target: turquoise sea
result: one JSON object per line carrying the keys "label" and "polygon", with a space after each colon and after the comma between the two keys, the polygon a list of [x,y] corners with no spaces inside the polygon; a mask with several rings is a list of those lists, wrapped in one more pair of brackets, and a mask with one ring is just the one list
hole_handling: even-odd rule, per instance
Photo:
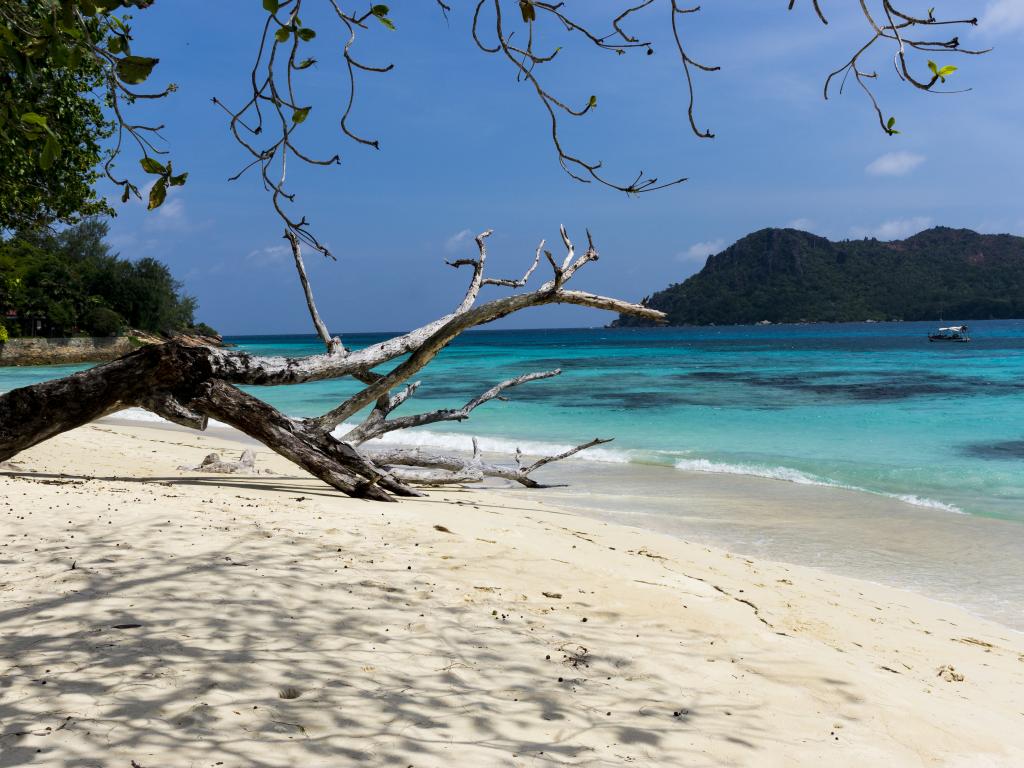
{"label": "turquoise sea", "polygon": [[[539,491],[512,488],[508,493],[605,519],[722,547],[746,555],[806,565],[908,589],[957,604],[1024,632],[1024,339],[1024,321],[973,322],[971,344],[928,343],[929,324],[915,323],[632,329],[569,329],[472,332],[458,339],[423,372],[421,389],[402,408],[408,412],[460,405],[497,382],[525,372],[562,368],[563,375],[509,390],[509,401],[493,401],[474,411],[470,420],[399,433],[389,440],[451,451],[469,451],[473,435],[492,459],[507,461],[518,446],[527,454],[552,452],[595,437],[614,437],[614,442],[539,471],[538,480],[568,486]],[[250,390],[292,415],[308,416],[324,412],[356,389],[350,381]],[[261,336],[228,339],[254,354],[315,355],[322,348],[313,336]],[[72,372],[80,367],[0,368],[0,391]],[[350,348],[373,343],[390,334],[346,335]],[[137,409],[121,417],[148,418]]]}
{"label": "turquoise sea", "polygon": [[[485,404],[467,422],[432,426],[418,433],[404,433],[400,440],[451,448],[467,448],[469,435],[480,436],[484,450],[541,452],[599,437],[614,437],[615,442],[580,458],[714,473],[764,476],[796,483],[834,485],[888,495],[934,510],[1024,521],[1024,321],[979,321],[971,324],[971,344],[928,343],[926,323],[894,323],[650,329],[567,329],[471,332],[458,339],[423,373],[420,391],[403,408],[428,410],[461,404],[498,381],[524,372],[562,368],[562,376],[510,390],[508,401]],[[350,381],[251,390],[287,413],[303,416],[320,414],[356,389]],[[257,354],[302,355],[319,353],[321,347],[313,336],[230,337],[239,347]],[[70,372],[81,367],[0,368],[0,391]],[[373,343],[390,334],[357,334],[344,337],[350,348]]]}

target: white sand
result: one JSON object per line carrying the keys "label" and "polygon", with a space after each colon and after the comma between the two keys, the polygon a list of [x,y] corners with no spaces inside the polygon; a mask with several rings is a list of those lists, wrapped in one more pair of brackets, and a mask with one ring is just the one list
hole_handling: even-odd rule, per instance
{"label": "white sand", "polygon": [[94,424],[18,456],[19,472],[0,472],[0,767],[5,766],[282,766],[858,766],[1023,766],[1024,753],[1024,644],[1017,633],[916,595],[799,567],[751,560],[658,534],[588,519],[495,491],[441,491],[424,500],[385,505],[346,499],[264,451],[257,462],[279,474],[251,477],[198,475],[173,468],[198,462],[214,446],[239,451],[216,436]]}

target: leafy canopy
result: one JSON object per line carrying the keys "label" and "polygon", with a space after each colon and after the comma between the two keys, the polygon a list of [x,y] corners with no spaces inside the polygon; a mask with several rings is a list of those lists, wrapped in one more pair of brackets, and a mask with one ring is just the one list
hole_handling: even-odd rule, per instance
{"label": "leafy canopy", "polygon": [[[82,217],[114,213],[108,204],[96,195],[94,184],[102,174],[123,190],[122,199],[141,194],[134,182],[114,174],[113,161],[127,137],[135,141],[145,161],[162,152],[152,142],[160,127],[135,125],[125,119],[123,106],[141,98],[159,98],[174,90],[173,84],[155,93],[141,93],[130,88],[147,80],[159,60],[132,53],[130,17],[116,14],[131,9],[145,9],[155,0],[0,0],[0,230],[10,231],[79,221]],[[162,164],[150,198],[150,208],[160,204],[168,186],[184,183],[184,175],[174,175],[169,162]],[[114,135],[114,146],[103,150],[104,141]]]}
{"label": "leafy canopy", "polygon": [[[148,197],[149,209],[162,205],[170,187],[185,184],[187,173],[177,173],[156,143],[161,126],[133,124],[126,108],[139,99],[160,99],[175,90],[174,84],[145,93],[136,87],[150,81],[160,59],[133,50],[130,13],[151,7],[156,0],[0,0],[0,157],[9,176],[0,190],[0,228],[72,220],[75,215],[97,213],[107,207],[90,192],[98,162],[109,181],[121,188],[123,202],[142,193],[128,176],[115,172],[113,161],[127,145],[137,154],[143,172],[155,176]],[[481,52],[504,59],[539,102],[550,121],[551,140],[560,167],[576,181],[599,184],[633,195],[682,183],[685,176],[663,181],[642,174],[617,180],[607,176],[602,162],[575,155],[560,137],[560,118],[581,118],[597,109],[597,95],[554,94],[546,80],[546,65],[568,56],[558,37],[620,57],[632,52],[653,56],[653,36],[634,29],[642,17],[650,19],[647,30],[671,29],[670,56],[679,58],[691,132],[702,140],[714,138],[712,131],[698,127],[695,116],[694,75],[718,71],[718,67],[698,62],[689,51],[686,33],[701,9],[673,0],[617,0],[613,3],[545,2],[538,0],[480,0],[463,6],[472,12],[471,36]],[[230,118],[229,133],[251,158],[236,177],[255,167],[288,233],[327,256],[330,251],[315,237],[305,216],[292,212],[296,194],[285,187],[288,159],[323,166],[338,164],[340,156],[313,157],[298,144],[295,133],[306,123],[314,107],[300,93],[300,73],[317,63],[302,46],[327,35],[302,23],[306,9],[327,7],[344,62],[341,72],[341,134],[358,143],[379,149],[379,144],[348,127],[359,76],[390,72],[393,66],[367,62],[354,46],[372,29],[396,30],[388,5],[355,3],[364,10],[345,11],[337,0],[262,0],[262,8],[252,0],[244,12],[264,17],[264,25],[249,79],[252,90],[244,104],[231,106],[214,99]],[[961,48],[959,36],[945,37],[949,31],[977,24],[976,18],[936,18],[932,9],[922,17],[886,1],[860,4],[869,38],[825,80],[824,96],[852,79],[868,97],[883,132],[897,136],[895,116],[886,118],[871,89],[878,75],[867,62],[869,53],[892,52],[900,81],[929,92],[958,70],[927,56],[986,52]],[[98,146],[110,131],[114,137],[108,154],[100,156]],[[453,9],[443,0],[433,0],[445,17]],[[823,23],[828,23],[818,0],[810,4]],[[99,110],[93,98],[101,99],[105,112]]]}
{"label": "leafy canopy", "polygon": [[90,219],[56,234],[39,231],[17,235],[0,244],[0,317],[12,310],[20,320],[6,322],[10,333],[30,331],[23,321],[28,319],[44,321],[43,333],[62,336],[82,332],[99,336],[115,335],[129,327],[155,333],[167,333],[186,330],[194,326],[195,299],[182,293],[182,286],[163,263],[151,258],[129,261],[111,253],[104,241],[108,227],[102,220]]}

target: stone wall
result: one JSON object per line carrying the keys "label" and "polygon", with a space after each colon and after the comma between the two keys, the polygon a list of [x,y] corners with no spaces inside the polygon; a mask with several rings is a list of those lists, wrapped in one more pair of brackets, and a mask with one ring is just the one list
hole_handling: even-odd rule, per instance
{"label": "stone wall", "polygon": [[16,338],[0,344],[0,366],[68,364],[110,361],[130,352],[137,347],[126,337],[109,337],[107,338]]}

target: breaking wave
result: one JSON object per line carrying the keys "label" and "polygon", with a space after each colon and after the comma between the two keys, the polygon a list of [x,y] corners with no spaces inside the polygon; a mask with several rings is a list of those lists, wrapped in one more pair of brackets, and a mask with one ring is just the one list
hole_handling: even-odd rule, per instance
{"label": "breaking wave", "polygon": [[[752,464],[734,464],[699,458],[677,458],[679,454],[637,451],[604,447],[595,447],[574,456],[571,460],[620,464],[638,463],[671,466],[684,471],[757,477],[805,485],[837,488],[888,497],[914,506],[955,513],[964,514],[958,507],[935,500],[914,495],[882,492],[836,482],[791,468],[782,466],[765,467]],[[472,451],[472,434],[413,429],[387,434],[374,440],[369,444],[388,445],[411,448],[426,448],[467,453]],[[514,454],[517,449],[529,456],[554,455],[571,449],[574,444],[487,436],[476,436],[480,449],[486,453]],[[115,414],[119,418],[143,422],[165,422],[162,418],[140,408],[130,408]],[[355,425],[345,423],[335,430],[335,435],[339,437]],[[228,426],[211,419],[210,426],[219,427]]]}
{"label": "breaking wave", "polygon": [[746,464],[731,464],[700,459],[683,459],[675,463],[675,469],[698,472],[750,476],[790,482],[803,485],[821,486],[868,493],[894,499],[913,506],[960,514],[965,514],[961,509],[953,505],[911,494],[898,494],[871,490],[866,488],[839,483],[786,467],[763,467]]}

